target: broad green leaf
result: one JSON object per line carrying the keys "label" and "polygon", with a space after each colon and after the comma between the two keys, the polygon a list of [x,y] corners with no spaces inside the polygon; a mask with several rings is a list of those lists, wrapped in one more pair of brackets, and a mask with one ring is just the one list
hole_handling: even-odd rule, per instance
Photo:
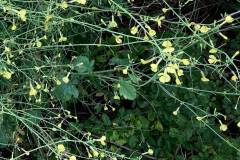
{"label": "broad green leaf", "polygon": [[111,125],[111,121],[107,114],[103,114],[102,117],[102,121],[103,121],[105,125],[110,126]]}
{"label": "broad green leaf", "polygon": [[136,97],[137,96],[135,87],[130,83],[132,82],[122,80],[118,83],[120,84],[119,93],[119,94],[125,98],[126,99],[130,100],[134,100]]}
{"label": "broad green leaf", "polygon": [[59,86],[57,86],[53,92],[54,95],[59,99],[63,101],[68,101],[72,99],[70,98],[78,98],[79,94],[79,92],[75,85],[71,84],[62,84]]}
{"label": "broad green leaf", "polygon": [[84,56],[80,56],[78,57],[73,61],[74,69],[80,73],[87,73],[92,71],[93,69],[94,61],[90,61],[88,57]]}

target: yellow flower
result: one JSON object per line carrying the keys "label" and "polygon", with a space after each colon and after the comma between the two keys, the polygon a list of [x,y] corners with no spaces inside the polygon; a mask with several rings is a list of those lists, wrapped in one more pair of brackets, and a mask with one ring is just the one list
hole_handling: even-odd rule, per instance
{"label": "yellow flower", "polygon": [[169,63],[167,67],[165,68],[165,72],[168,73],[170,73],[175,74],[177,72],[175,71],[179,69],[179,68],[177,64],[175,64]]}
{"label": "yellow flower", "polygon": [[152,37],[156,35],[156,31],[152,29],[149,29],[148,32],[149,36]]}
{"label": "yellow flower", "polygon": [[179,76],[183,76],[184,74],[182,69],[178,69],[177,72],[178,77]]}
{"label": "yellow flower", "polygon": [[210,80],[207,78],[206,77],[202,71],[201,72],[202,78],[201,76],[201,81],[206,82],[208,82]]}
{"label": "yellow flower", "polygon": [[165,68],[165,72],[168,73],[172,73],[173,75],[176,71],[175,68],[169,66]]}
{"label": "yellow flower", "polygon": [[143,64],[144,65],[149,63],[153,61],[155,58],[152,58],[148,60],[140,59],[141,64]]}
{"label": "yellow flower", "polygon": [[8,71],[4,71],[0,73],[4,78],[9,80],[10,79],[11,79],[13,73]]}
{"label": "yellow flower", "polygon": [[64,37],[60,32],[60,37],[58,41],[59,42],[63,42],[67,41],[67,37]]}
{"label": "yellow flower", "polygon": [[122,70],[123,75],[124,74],[127,75],[128,73],[128,67]]}
{"label": "yellow flower", "polygon": [[221,123],[220,127],[219,127],[221,131],[227,131],[228,127],[226,124]]}
{"label": "yellow flower", "polygon": [[208,61],[210,64],[214,64],[220,61],[221,60],[219,60],[213,55],[209,55],[209,57]]}
{"label": "yellow flower", "polygon": [[236,82],[238,79],[238,78],[236,74],[233,74],[231,78],[231,80]]}
{"label": "yellow flower", "polygon": [[202,121],[205,117],[196,116],[198,117],[195,118],[199,121]]}
{"label": "yellow flower", "polygon": [[236,51],[232,57],[233,58],[239,55],[240,53],[240,51]]}
{"label": "yellow flower", "polygon": [[11,27],[11,30],[14,31],[15,31],[17,27],[15,23],[13,23]]}
{"label": "yellow flower", "polygon": [[135,35],[138,31],[138,27],[137,26],[133,26],[130,31],[132,35]]}
{"label": "yellow flower", "polygon": [[120,97],[118,95],[114,95],[113,99],[118,100],[120,100]]}
{"label": "yellow flower", "polygon": [[68,3],[65,1],[63,1],[60,5],[59,3],[59,7],[65,10],[66,9],[68,8]]}
{"label": "yellow flower", "polygon": [[69,73],[68,75],[62,78],[62,80],[65,84],[69,83],[70,79],[69,81]]}
{"label": "yellow flower", "polygon": [[41,89],[42,86],[38,83],[36,83],[36,89],[39,89],[37,90]]}
{"label": "yellow flower", "polygon": [[170,9],[165,8],[162,8],[162,12],[165,13]]}
{"label": "yellow flower", "polygon": [[229,15],[225,17],[225,22],[228,23],[232,23],[234,20],[232,16],[230,15]]}
{"label": "yellow flower", "polygon": [[206,33],[211,29],[209,27],[205,26],[201,26],[200,31],[202,33]]}
{"label": "yellow flower", "polygon": [[30,87],[29,96],[36,96],[37,95],[37,91],[30,83]]}
{"label": "yellow flower", "polygon": [[108,27],[109,28],[117,28],[118,26],[117,22],[115,21],[114,16],[112,16],[112,20],[109,22]]}
{"label": "yellow flower", "polygon": [[208,82],[210,80],[204,76],[202,78],[201,76],[201,81],[206,82]]}
{"label": "yellow flower", "polygon": [[115,36],[115,39],[116,43],[120,44],[124,41],[122,40],[123,36]]}
{"label": "yellow flower", "polygon": [[149,39],[149,38],[146,34],[143,39],[146,41],[150,40]]}
{"label": "yellow flower", "polygon": [[177,116],[177,115],[179,111],[180,107],[178,107],[174,112],[173,110],[173,115],[176,116]]}
{"label": "yellow flower", "polygon": [[167,73],[160,73],[159,75],[158,73],[159,79],[159,80],[161,83],[165,83],[170,82],[171,78]]}
{"label": "yellow flower", "polygon": [[197,31],[199,31],[201,27],[199,24],[194,24],[194,29]]}
{"label": "yellow flower", "polygon": [[146,64],[151,62],[146,61],[148,60],[140,59],[141,64],[145,65]]}
{"label": "yellow flower", "polygon": [[49,92],[49,90],[47,86],[46,85],[45,88],[42,90],[47,93]]}
{"label": "yellow flower", "polygon": [[21,20],[25,22],[27,18],[26,19],[26,15],[27,11],[25,9],[21,9],[21,10],[17,12],[18,16]]}
{"label": "yellow flower", "polygon": [[160,16],[162,17],[157,17],[155,20],[156,23],[157,21],[158,26],[161,27],[162,21],[163,20],[165,19],[165,16]]}
{"label": "yellow flower", "polygon": [[166,48],[171,47],[172,47],[172,45],[171,41],[167,40],[165,41],[163,41],[162,46]]}
{"label": "yellow flower", "polygon": [[11,52],[11,48],[5,46],[4,53],[8,53]]}
{"label": "yellow flower", "polygon": [[228,40],[228,37],[222,33],[220,31],[219,34],[223,39]]}
{"label": "yellow flower", "polygon": [[97,151],[93,149],[92,152],[92,153],[94,157],[98,157],[99,155],[98,151]]}
{"label": "yellow flower", "polygon": [[70,155],[69,160],[76,160],[76,156],[71,156]]}
{"label": "yellow flower", "polygon": [[153,149],[149,148],[147,152],[149,155],[153,155],[154,152]]}
{"label": "yellow flower", "polygon": [[190,64],[190,63],[189,59],[183,59],[180,61],[184,64],[182,65],[186,65],[186,66]]}
{"label": "yellow flower", "polygon": [[153,64],[150,65],[152,72],[157,72],[158,68],[158,64],[151,63]]}
{"label": "yellow flower", "polygon": [[55,81],[57,85],[61,85],[61,81],[57,79]]}
{"label": "yellow flower", "polygon": [[105,140],[106,142],[106,136],[102,136],[99,140],[101,144],[105,146],[106,144]]}
{"label": "yellow flower", "polygon": [[177,76],[176,77],[175,81],[176,85],[181,85],[182,83]]}
{"label": "yellow flower", "polygon": [[58,144],[57,149],[59,153],[65,152],[65,148],[63,144]]}
{"label": "yellow flower", "polygon": [[171,41],[167,40],[168,41],[164,41],[162,44],[163,47],[165,47],[165,49],[163,49],[163,52],[167,53],[171,53],[176,49],[172,47],[172,45]]}
{"label": "yellow flower", "polygon": [[163,48],[163,52],[167,53],[171,53],[176,50],[174,49],[176,48],[170,47],[169,47],[164,49]]}
{"label": "yellow flower", "polygon": [[240,121],[237,123],[237,127],[239,127],[240,129]]}
{"label": "yellow flower", "polygon": [[42,45],[42,42],[39,40],[36,41],[36,45],[39,49]]}
{"label": "yellow flower", "polygon": [[75,0],[75,2],[80,3],[78,4],[85,5],[87,2],[87,0]]}
{"label": "yellow flower", "polygon": [[209,50],[209,53],[213,54],[218,52],[219,51],[215,48],[213,48]]}

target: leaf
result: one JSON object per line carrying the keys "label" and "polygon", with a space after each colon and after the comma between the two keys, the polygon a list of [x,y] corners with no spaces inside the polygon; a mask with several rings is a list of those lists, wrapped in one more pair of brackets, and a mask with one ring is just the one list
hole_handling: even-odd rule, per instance
{"label": "leaf", "polygon": [[119,85],[120,83],[119,94],[125,98],[126,99],[130,100],[134,100],[136,97],[137,96],[135,87],[130,83],[132,82],[121,80],[120,79]]}
{"label": "leaf", "polygon": [[111,64],[114,65],[129,65],[129,59],[127,58],[123,58],[113,57],[111,60]]}
{"label": "leaf", "polygon": [[134,136],[130,136],[129,140],[128,138],[128,143],[130,146],[131,147],[136,147],[138,140],[139,140],[137,136],[133,135]]}
{"label": "leaf", "polygon": [[75,85],[71,84],[62,84],[59,86],[57,86],[53,92],[54,95],[59,99],[65,102],[71,100],[71,98],[78,98],[79,94],[79,92]]}
{"label": "leaf", "polygon": [[24,122],[27,123],[30,125],[34,124],[38,124],[40,122],[41,118],[41,110],[36,110],[32,109],[34,110],[25,111],[28,113],[25,114],[25,118],[29,121]]}
{"label": "leaf", "polygon": [[103,114],[102,117],[102,119],[105,125],[110,126],[111,125],[111,121],[109,117],[105,114]]}
{"label": "leaf", "polygon": [[73,61],[74,69],[75,70],[79,72],[80,73],[87,73],[92,71],[93,70],[94,62],[95,61],[90,61],[88,57],[84,56],[80,56],[78,57]]}

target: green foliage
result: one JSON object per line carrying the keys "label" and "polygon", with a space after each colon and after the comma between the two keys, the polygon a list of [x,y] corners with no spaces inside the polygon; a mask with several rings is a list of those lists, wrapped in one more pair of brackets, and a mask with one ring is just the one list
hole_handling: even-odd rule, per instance
{"label": "green foliage", "polygon": [[124,97],[124,98],[129,100],[133,100],[135,99],[137,94],[136,91],[135,87],[130,83],[132,82],[121,80],[119,82],[120,85],[119,90],[119,94]]}

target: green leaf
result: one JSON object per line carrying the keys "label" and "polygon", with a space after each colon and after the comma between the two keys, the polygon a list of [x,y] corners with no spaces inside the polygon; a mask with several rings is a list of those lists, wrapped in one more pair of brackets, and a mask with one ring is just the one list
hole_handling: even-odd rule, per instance
{"label": "green leaf", "polygon": [[79,92],[75,85],[71,84],[63,84],[63,83],[59,86],[57,86],[53,92],[54,95],[59,99],[65,102],[71,100],[73,98],[78,98],[79,94]]}
{"label": "green leaf", "polygon": [[107,114],[103,114],[102,117],[102,121],[103,121],[105,125],[110,126],[111,125],[111,121],[109,117],[108,118]]}
{"label": "green leaf", "polygon": [[125,98],[126,99],[130,100],[134,100],[136,97],[137,96],[135,87],[130,83],[132,82],[121,80],[120,79],[119,85],[120,83],[119,94]]}
{"label": "green leaf", "polygon": [[74,69],[75,70],[79,72],[80,73],[87,73],[92,71],[93,70],[94,62],[95,61],[90,61],[88,57],[84,56],[80,56],[78,57],[73,61]]}

